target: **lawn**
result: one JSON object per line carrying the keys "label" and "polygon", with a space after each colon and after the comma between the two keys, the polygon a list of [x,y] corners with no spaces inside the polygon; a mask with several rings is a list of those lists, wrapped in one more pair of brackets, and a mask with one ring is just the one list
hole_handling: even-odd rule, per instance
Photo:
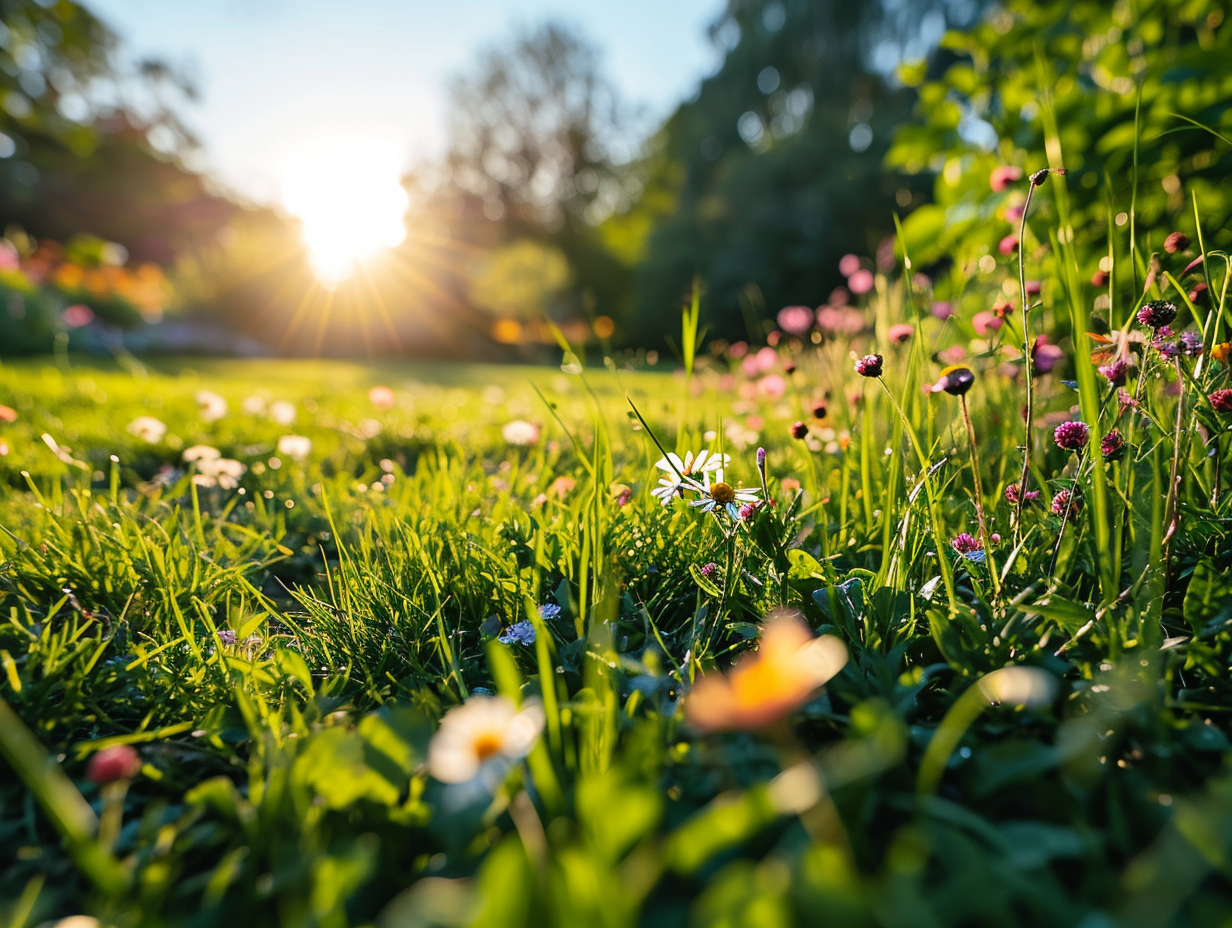
{"label": "lawn", "polygon": [[[710,344],[694,357],[686,313],[684,363],[651,373],[620,357],[543,368],[254,361],[18,363],[0,367],[0,697],[0,920],[17,928],[83,912],[113,925],[286,925],[1218,925],[1231,906],[1232,782],[1227,768],[1232,608],[1226,350],[1173,351],[1126,306],[1111,317],[1133,369],[1122,378],[1060,293],[1044,293],[1043,318],[1068,333],[1052,366],[1038,349],[1027,377],[1014,314],[980,330],[880,274],[850,337],[782,316],[769,346]],[[1223,321],[1183,300],[1175,327],[1217,346]],[[1023,427],[1032,429],[1030,470],[1022,496]],[[1022,422],[1026,383],[1033,383],[1029,427]]]}

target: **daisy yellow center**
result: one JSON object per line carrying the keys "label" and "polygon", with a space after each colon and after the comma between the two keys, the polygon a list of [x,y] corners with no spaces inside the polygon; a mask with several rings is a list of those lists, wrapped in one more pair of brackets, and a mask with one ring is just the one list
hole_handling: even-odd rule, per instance
{"label": "daisy yellow center", "polygon": [[473,749],[478,760],[482,763],[501,751],[502,739],[499,731],[485,731],[477,734],[473,741]]}
{"label": "daisy yellow center", "polygon": [[716,502],[722,505],[728,504],[734,501],[735,497],[735,490],[728,484],[724,482],[720,482],[713,485],[710,489],[710,495]]}

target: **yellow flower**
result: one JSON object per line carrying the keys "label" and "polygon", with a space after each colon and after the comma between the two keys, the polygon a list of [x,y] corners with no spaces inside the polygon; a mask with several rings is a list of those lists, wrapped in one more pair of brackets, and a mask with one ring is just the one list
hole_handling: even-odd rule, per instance
{"label": "yellow flower", "polygon": [[1214,345],[1210,350],[1210,356],[1223,363],[1227,363],[1230,355],[1232,355],[1232,342],[1225,342]]}
{"label": "yellow flower", "polygon": [[759,650],[740,659],[727,675],[711,673],[698,680],[687,698],[685,707],[687,720],[700,731],[751,730],[771,724],[783,718],[807,701],[818,687],[834,676],[847,662],[847,648],[836,636],[815,637],[795,612],[781,612],[770,616],[763,629]]}

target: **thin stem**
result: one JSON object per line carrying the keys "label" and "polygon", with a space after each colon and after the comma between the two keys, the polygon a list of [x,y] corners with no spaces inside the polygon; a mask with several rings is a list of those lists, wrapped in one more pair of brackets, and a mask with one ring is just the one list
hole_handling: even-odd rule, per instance
{"label": "thin stem", "polygon": [[975,432],[969,413],[965,395],[960,394],[959,398],[964,422],[966,427],[973,471],[974,493],[980,536],[985,554],[985,559],[991,574],[995,596],[1000,596],[1000,583],[997,568],[993,556],[983,505],[980,469]]}
{"label": "thin stem", "polygon": [[1020,539],[1022,511],[1029,479],[1033,429],[1034,405],[1033,368],[1033,347],[1029,326],[1029,313],[1030,305],[1026,286],[1024,253],[1025,249],[1025,232],[1028,213],[1035,186],[1034,181],[1030,181],[1021,219],[1018,246],[1018,262],[1020,293],[1022,304],[1022,334],[1024,346],[1024,368],[1026,384],[1026,398],[1023,463],[1017,500],[1015,504],[1013,524],[1016,545]]}
{"label": "thin stem", "polygon": [[1180,390],[1178,398],[1174,442],[1165,512],[1164,559],[1165,579],[1167,575],[1171,541],[1179,525],[1179,515],[1177,507],[1177,493],[1180,481],[1179,467],[1181,454],[1186,385],[1180,355],[1175,360]]}

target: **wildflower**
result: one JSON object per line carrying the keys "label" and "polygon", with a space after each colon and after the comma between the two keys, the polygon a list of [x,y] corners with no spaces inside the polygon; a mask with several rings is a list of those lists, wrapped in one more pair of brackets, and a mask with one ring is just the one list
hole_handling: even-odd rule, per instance
{"label": "wildflower", "polygon": [[507,444],[524,447],[536,444],[540,437],[540,430],[538,426],[524,420],[512,420],[503,426],[501,432],[502,438]]}
{"label": "wildflower", "polygon": [[134,777],[141,769],[141,761],[135,749],[128,745],[114,745],[103,749],[92,755],[87,766],[86,777],[90,782],[100,785]]}
{"label": "wildflower", "polygon": [[162,440],[167,431],[167,426],[161,421],[151,416],[141,416],[133,420],[127,428],[130,433],[151,444],[155,444]]}
{"label": "wildflower", "polygon": [[943,369],[939,379],[931,388],[931,392],[945,392],[951,395],[958,396],[966,394],[974,383],[974,373],[967,367],[960,365],[953,365]]}
{"label": "wildflower", "polygon": [[848,287],[852,293],[857,295],[866,293],[872,290],[874,285],[874,277],[870,270],[860,269],[848,277],[847,283]]}
{"label": "wildflower", "polygon": [[230,646],[235,645],[237,641],[237,634],[235,630],[229,628],[225,628],[217,631],[219,639],[223,645]]}
{"label": "wildflower", "polygon": [[802,421],[796,421],[791,427],[791,434],[794,439],[801,440],[805,438],[808,434],[808,426]]}
{"label": "wildflower", "polygon": [[1109,273],[1102,269],[1097,269],[1091,277],[1091,285],[1097,288],[1103,288],[1107,286],[1110,278]]}
{"label": "wildflower", "polygon": [[666,507],[674,496],[682,496],[685,488],[700,492],[704,490],[704,485],[693,478],[697,475],[705,478],[708,473],[720,471],[730,460],[730,456],[717,454],[705,449],[695,455],[692,451],[687,452],[683,460],[677,454],[670,452],[654,465],[667,474],[658,481],[660,485],[650,492]]}
{"label": "wildflower", "polygon": [[720,509],[726,510],[732,519],[740,519],[740,508],[745,504],[757,504],[759,500],[759,490],[755,488],[742,488],[734,487],[724,481],[724,471],[720,468],[713,473],[713,481],[704,487],[696,486],[701,494],[699,499],[691,501],[690,505],[699,508],[703,512],[710,512]]}
{"label": "wildflower", "polygon": [[1122,388],[1117,390],[1118,410],[1118,416],[1123,415],[1126,410],[1130,408],[1137,408],[1141,405],[1138,400]]}
{"label": "wildflower", "polygon": [[[1006,488],[1004,493],[1006,500],[1012,504],[1017,504],[1019,497],[1019,485],[1016,483],[1011,483]],[[1031,501],[1040,498],[1040,491],[1036,490],[1027,490],[1022,498],[1026,501]]]}
{"label": "wildflower", "polygon": [[1064,353],[1060,347],[1050,343],[1047,335],[1038,335],[1033,342],[1032,357],[1033,372],[1038,375],[1050,373],[1058,362],[1064,357]]}
{"label": "wildflower", "polygon": [[554,619],[558,617],[562,610],[561,606],[551,603],[546,603],[539,606],[537,611],[541,618],[546,621]]}
{"label": "wildflower", "polygon": [[1114,386],[1122,386],[1126,382],[1129,365],[1128,360],[1122,357],[1118,357],[1109,363],[1098,367],[1098,372],[1103,376]]}
{"label": "wildflower", "polygon": [[1031,175],[1030,180],[1032,186],[1039,187],[1046,181],[1049,174],[1054,173],[1060,175],[1064,175],[1067,171],[1062,167],[1056,168],[1047,168],[1036,171]]}
{"label": "wildflower", "polygon": [[888,333],[890,341],[895,344],[902,344],[910,340],[914,334],[914,326],[908,323],[899,323],[891,326]]}
{"label": "wildflower", "polygon": [[211,487],[216,485],[226,490],[234,489],[239,486],[239,480],[247,471],[246,465],[233,459],[223,458],[217,454],[216,450],[205,446],[193,446],[204,451],[215,451],[214,455],[199,457],[194,460],[197,472],[192,481],[199,486]]}
{"label": "wildflower", "polygon": [[1004,256],[1008,256],[1013,254],[1017,250],[1019,243],[1018,239],[1016,235],[1010,234],[1002,238],[998,245],[998,251]]}
{"label": "wildflower", "polygon": [[396,399],[394,392],[390,387],[382,385],[372,386],[368,392],[368,399],[372,405],[380,409],[385,409],[392,408],[395,404]]}
{"label": "wildflower", "polygon": [[1159,353],[1163,357],[1169,360],[1175,359],[1179,354],[1181,350],[1181,346],[1178,342],[1165,338],[1157,338],[1152,341],[1152,345]]}
{"label": "wildflower", "polygon": [[610,489],[618,507],[622,508],[631,501],[633,492],[631,487],[625,484],[619,483],[613,483]]}
{"label": "wildflower", "polygon": [[786,307],[778,312],[776,319],[780,329],[794,335],[803,335],[810,330],[814,322],[815,316],[813,310],[808,307],[799,305]]}
{"label": "wildflower", "polygon": [[828,413],[828,404],[823,400],[819,400],[814,402],[811,410],[814,417],[818,419],[825,419]]}
{"label": "wildflower", "polygon": [[1182,353],[1189,357],[1196,357],[1201,355],[1203,347],[1200,334],[1190,331],[1181,333],[1179,347]]}
{"label": "wildflower", "polygon": [[1223,342],[1212,346],[1209,353],[1213,359],[1225,364],[1227,363],[1230,356],[1232,356],[1232,342]]}
{"label": "wildflower", "polygon": [[1177,314],[1177,308],[1173,303],[1163,300],[1146,302],[1139,310],[1136,317],[1140,324],[1158,331],[1173,321]]}
{"label": "wildflower", "polygon": [[717,572],[718,568],[717,564],[713,562],[708,562],[700,568],[700,572],[703,577],[707,579],[712,579]]}
{"label": "wildflower", "polygon": [[1004,320],[1012,314],[1014,306],[1007,300],[1001,300],[994,304],[992,312],[999,319]]}
{"label": "wildflower", "polygon": [[781,612],[769,617],[763,629],[758,651],[741,657],[728,674],[708,673],[699,679],[686,699],[686,717],[693,727],[703,732],[758,729],[779,721],[808,700],[816,689],[835,675],[847,661],[847,649],[840,639],[829,635],[816,638],[796,613]]}
{"label": "wildflower", "polygon": [[546,492],[548,496],[553,496],[562,499],[576,487],[576,480],[568,475],[563,475],[556,478],[548,488]]}
{"label": "wildflower", "polygon": [[275,422],[281,425],[288,426],[294,423],[296,416],[296,408],[294,404],[288,401],[277,401],[270,405],[268,411],[269,417]]}
{"label": "wildflower", "polygon": [[1114,461],[1121,459],[1124,455],[1126,448],[1126,442],[1119,430],[1113,429],[1104,435],[1101,441],[1101,451],[1105,460]]}
{"label": "wildflower", "polygon": [[1071,515],[1077,512],[1078,508],[1078,502],[1069,489],[1064,489],[1059,491],[1053,498],[1051,505],[1051,511],[1055,514],[1060,516],[1066,514],[1067,510]]}
{"label": "wildflower", "polygon": [[857,373],[864,377],[870,378],[881,377],[883,366],[883,359],[881,355],[877,354],[871,354],[863,357],[855,362],[855,369]]}
{"label": "wildflower", "polygon": [[1003,324],[1003,318],[992,312],[982,311],[973,316],[972,325],[976,333],[982,337],[986,337],[990,335],[1001,328]]}
{"label": "wildflower", "polygon": [[182,460],[186,463],[194,463],[218,459],[222,455],[218,449],[208,445],[193,445],[183,451],[182,456]]}
{"label": "wildflower", "polygon": [[522,620],[512,625],[498,636],[497,640],[504,644],[518,643],[528,647],[536,641],[536,632],[533,623],[528,620]]}
{"label": "wildflower", "polygon": [[1164,249],[1167,254],[1174,254],[1185,250],[1189,247],[1190,239],[1183,232],[1175,231],[1166,237],[1164,244]]}
{"label": "wildflower", "polygon": [[940,301],[933,304],[931,311],[932,316],[939,320],[944,321],[954,315],[955,310],[950,302]]}
{"label": "wildflower", "polygon": [[1089,429],[1087,425],[1079,421],[1066,421],[1057,426],[1054,432],[1055,443],[1063,450],[1076,452],[1085,447],[1089,439]]}
{"label": "wildflower", "polygon": [[201,411],[202,418],[206,423],[216,421],[224,417],[228,410],[228,404],[222,396],[212,391],[202,389],[198,391],[195,396],[196,401]]}
{"label": "wildflower", "polygon": [[16,410],[8,406],[0,405],[0,422],[10,423],[15,422],[18,417],[18,414]]}
{"label": "wildflower", "polygon": [[83,304],[74,304],[64,309],[60,314],[60,319],[67,328],[80,328],[90,324],[95,318],[95,314],[91,308]]}
{"label": "wildflower", "polygon": [[528,755],[544,725],[544,713],[538,701],[527,701],[519,712],[511,700],[503,696],[472,696],[463,705],[452,708],[445,715],[429,746],[428,769],[432,776],[445,783],[465,783],[485,772],[502,776],[510,763]]}
{"label": "wildflower", "polygon": [[1205,304],[1209,295],[1209,291],[1205,282],[1197,282],[1194,286],[1188,293],[1189,300],[1196,306]]}
{"label": "wildflower", "polygon": [[776,374],[767,374],[758,381],[757,386],[759,390],[772,398],[776,399],[780,397],[786,392],[787,384],[783,377]]}
{"label": "wildflower", "polygon": [[1219,412],[1224,413],[1232,413],[1232,389],[1224,388],[1215,391],[1208,395],[1208,399],[1214,409]]}
{"label": "wildflower", "polygon": [[998,193],[1002,192],[1015,182],[1021,179],[1023,173],[1020,167],[1013,165],[999,165],[993,169],[990,175],[990,187],[992,191]]}
{"label": "wildflower", "polygon": [[1040,281],[1026,281],[1026,286],[1025,295],[1028,297],[1041,295],[1042,290],[1042,285]]}
{"label": "wildflower", "polygon": [[955,551],[961,555],[967,555],[979,550],[982,546],[981,542],[969,533],[963,532],[954,537],[951,542],[951,545]]}
{"label": "wildflower", "polygon": [[312,450],[312,441],[304,436],[289,434],[279,438],[277,445],[278,454],[284,455],[298,461],[304,460]]}
{"label": "wildflower", "polygon": [[839,266],[840,273],[845,277],[849,277],[856,273],[862,267],[860,259],[857,255],[849,253],[845,255],[840,259]]}

